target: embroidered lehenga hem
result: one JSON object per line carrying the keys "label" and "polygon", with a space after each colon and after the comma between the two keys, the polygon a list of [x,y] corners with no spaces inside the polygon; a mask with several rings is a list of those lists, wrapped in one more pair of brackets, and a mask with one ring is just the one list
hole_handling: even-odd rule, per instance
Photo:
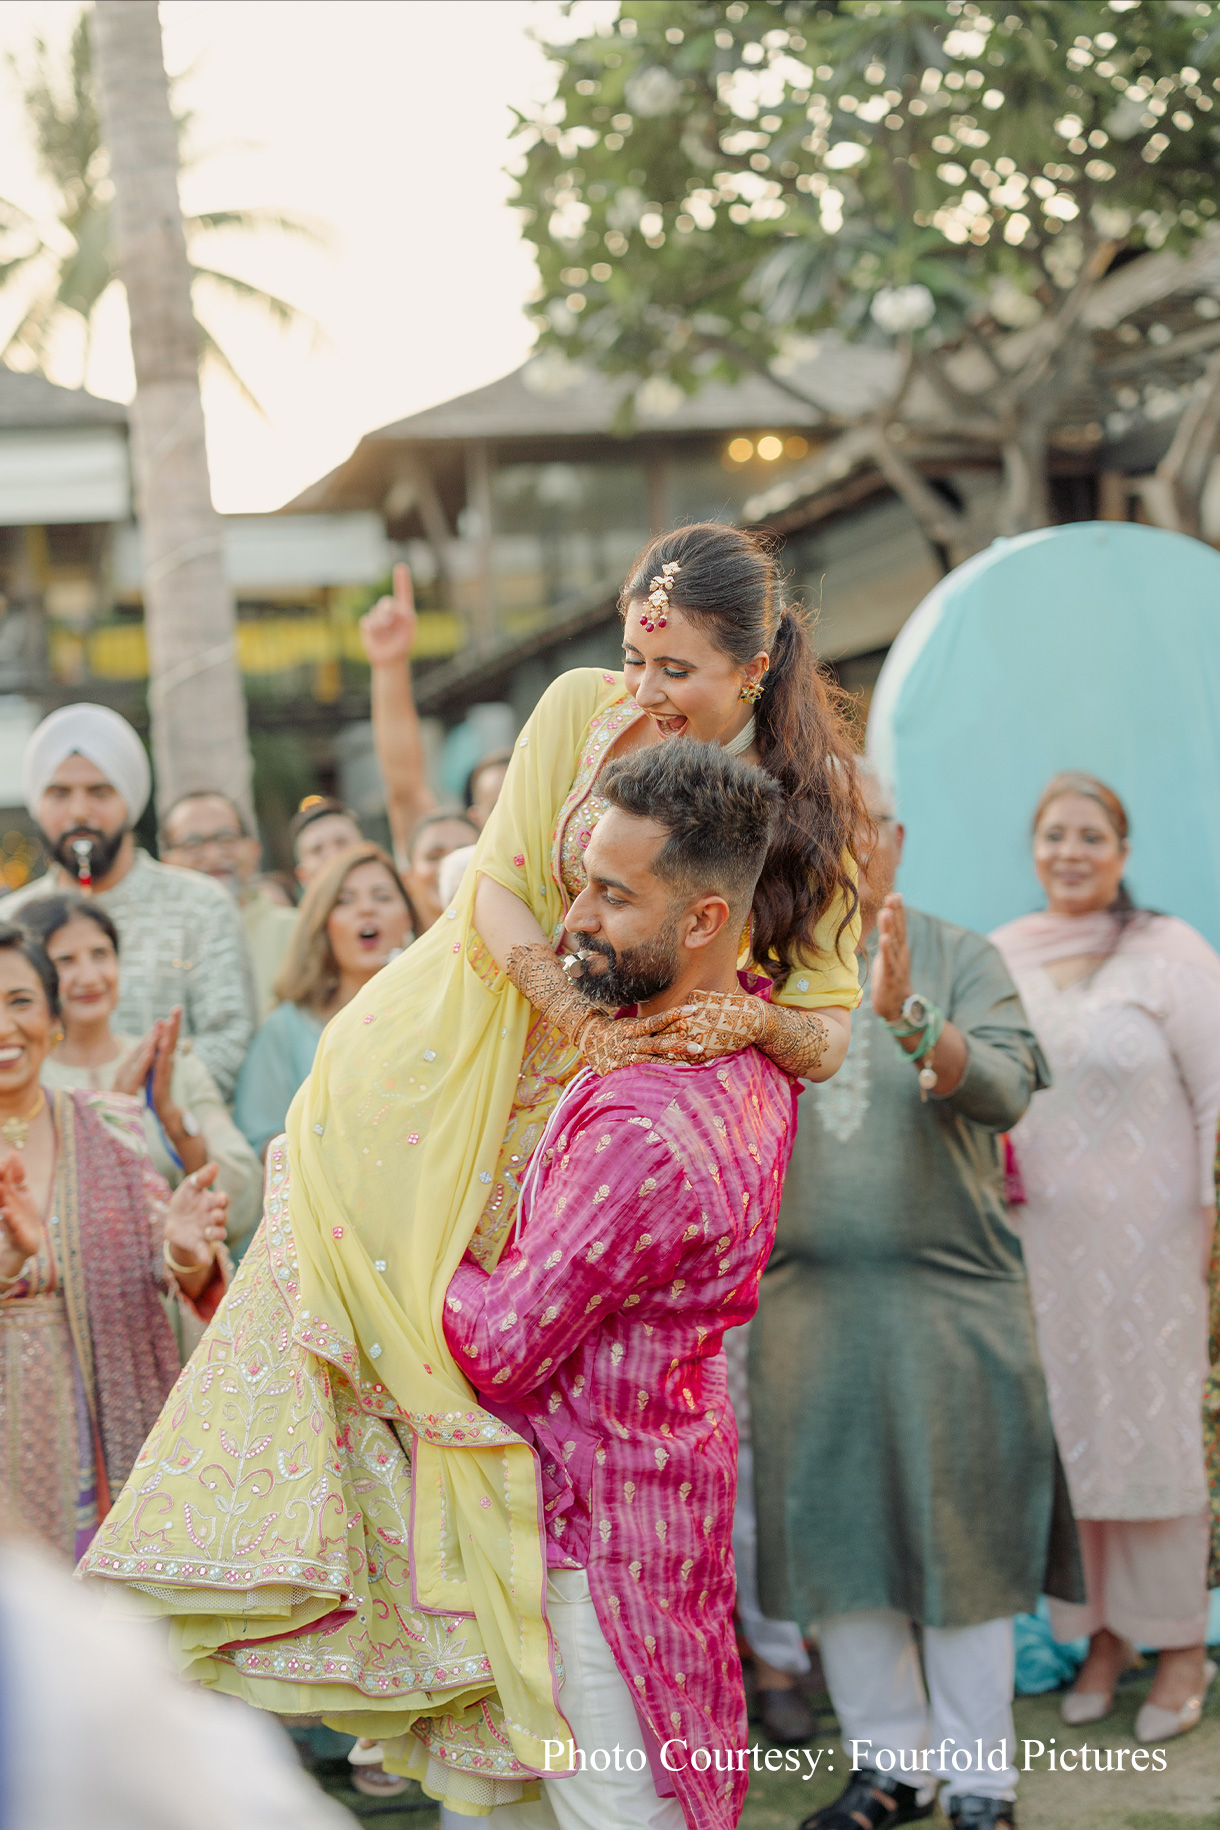
{"label": "embroidered lehenga hem", "polygon": [[[182,1376],[83,1567],[90,1578],[122,1583],[133,1612],[171,1617],[171,1651],[183,1675],[280,1715],[321,1715],[336,1728],[382,1740],[391,1766],[419,1777],[444,1768],[519,1788],[533,1773],[514,1758],[499,1710],[490,1663],[473,1620],[421,1610],[412,1602],[408,1543],[412,1469],[400,1435],[481,1440],[492,1450],[514,1436],[497,1420],[476,1411],[463,1418],[402,1415],[382,1386],[362,1384],[352,1347],[331,1331],[308,1327],[309,1349],[290,1339],[297,1291],[283,1139],[268,1154],[266,1217],[219,1316]],[[198,1491],[224,1497],[207,1511],[184,1494],[188,1477]],[[466,1800],[479,1808],[498,1801],[476,1788]],[[173,1554],[181,1543],[191,1543],[196,1555]]]}

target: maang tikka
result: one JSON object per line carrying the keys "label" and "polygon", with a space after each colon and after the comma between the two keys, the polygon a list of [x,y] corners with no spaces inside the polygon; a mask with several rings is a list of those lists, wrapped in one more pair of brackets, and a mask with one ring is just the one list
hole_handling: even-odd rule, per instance
{"label": "maang tikka", "polygon": [[677,562],[668,562],[662,565],[660,574],[653,577],[651,581],[652,588],[646,603],[651,607],[652,615],[645,611],[641,613],[641,628],[650,633],[667,626],[667,613],[670,607],[668,591],[671,579],[680,572],[681,568]]}

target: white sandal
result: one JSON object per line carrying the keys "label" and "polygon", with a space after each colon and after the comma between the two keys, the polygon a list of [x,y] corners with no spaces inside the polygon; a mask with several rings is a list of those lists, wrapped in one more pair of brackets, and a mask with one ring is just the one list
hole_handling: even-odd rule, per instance
{"label": "white sandal", "polygon": [[1178,1709],[1171,1710],[1146,1701],[1140,1709],[1135,1722],[1135,1737],[1142,1743],[1162,1742],[1179,1736],[1195,1728],[1200,1720],[1208,1691],[1217,1673],[1217,1664],[1208,1658],[1204,1663],[1202,1691],[1192,1696]]}
{"label": "white sandal", "polygon": [[399,1796],[407,1790],[408,1780],[386,1771],[383,1764],[383,1747],[379,1744],[359,1739],[349,1751],[347,1758],[353,1769],[351,1783],[355,1790],[366,1796],[385,1798]]}
{"label": "white sandal", "polygon": [[1107,1697],[1104,1693],[1079,1692],[1072,1690],[1062,1697],[1061,1712],[1063,1721],[1072,1726],[1080,1726],[1100,1721],[1109,1715],[1113,1707],[1113,1693]]}

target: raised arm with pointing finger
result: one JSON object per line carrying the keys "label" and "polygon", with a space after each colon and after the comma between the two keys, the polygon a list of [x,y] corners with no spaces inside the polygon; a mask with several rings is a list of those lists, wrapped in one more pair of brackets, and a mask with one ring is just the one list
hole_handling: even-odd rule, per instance
{"label": "raised arm with pointing finger", "polygon": [[371,670],[371,714],[376,754],[386,792],[386,808],[396,860],[405,869],[410,836],[418,821],[438,805],[428,780],[420,723],[413,696],[410,659],[418,630],[410,570],[404,562],[393,568],[393,595],[382,597],[360,621],[361,637]]}

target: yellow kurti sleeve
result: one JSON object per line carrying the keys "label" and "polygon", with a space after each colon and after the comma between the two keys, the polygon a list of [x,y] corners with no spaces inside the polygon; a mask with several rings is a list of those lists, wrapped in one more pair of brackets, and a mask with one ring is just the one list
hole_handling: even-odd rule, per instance
{"label": "yellow kurti sleeve", "polygon": [[580,763],[586,731],[595,713],[614,699],[623,697],[622,675],[583,667],[560,676],[546,691],[518,739],[501,793],[477,845],[471,876],[485,875],[507,888],[529,906],[545,932],[556,937],[564,908],[563,892],[552,871],[552,846],[557,823]]}
{"label": "yellow kurti sleeve", "polygon": [[[845,898],[840,892],[823,915],[815,930],[815,949],[812,957],[797,953],[795,966],[781,989],[774,994],[773,1002],[787,1006],[808,1009],[836,1006],[854,1010],[862,999],[856,952],[860,930],[859,910],[839,935],[845,911]],[[848,864],[854,877],[854,861]]]}

